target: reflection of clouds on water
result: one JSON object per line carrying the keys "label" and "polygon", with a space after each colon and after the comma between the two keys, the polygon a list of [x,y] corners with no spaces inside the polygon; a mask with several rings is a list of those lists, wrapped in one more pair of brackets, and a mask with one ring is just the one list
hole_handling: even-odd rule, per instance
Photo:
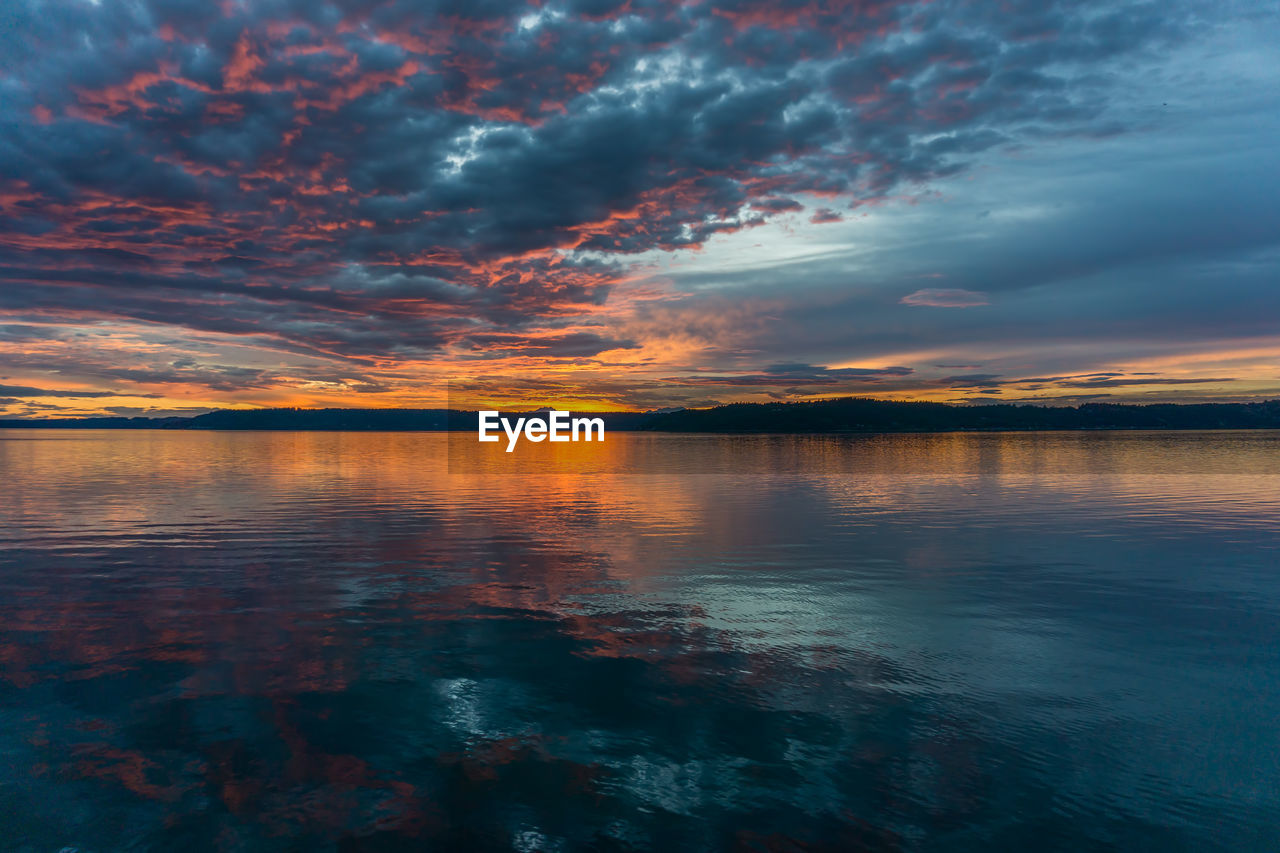
{"label": "reflection of clouds on water", "polygon": [[[1166,475],[1159,491],[1138,446],[1112,456],[1108,473],[1080,473],[1099,457],[1083,437],[1068,439],[993,436],[880,439],[863,476],[838,472],[852,451],[802,438],[821,463],[748,476],[649,474],[521,479],[443,474],[428,436],[186,435],[6,445],[0,466],[17,499],[0,509],[0,751],[8,756],[0,804],[18,819],[12,836],[36,847],[65,844],[64,826],[108,849],[142,832],[141,846],[169,849],[183,840],[260,850],[279,842],[392,851],[420,842],[477,849],[755,849],[916,847],[925,835],[981,846],[1028,845],[1050,835],[1093,846],[1165,833],[1172,839],[1251,838],[1272,826],[1275,686],[1280,609],[1268,578],[1278,539],[1266,523],[1280,499],[1243,474]],[[930,478],[920,470],[953,447],[952,467]]]}

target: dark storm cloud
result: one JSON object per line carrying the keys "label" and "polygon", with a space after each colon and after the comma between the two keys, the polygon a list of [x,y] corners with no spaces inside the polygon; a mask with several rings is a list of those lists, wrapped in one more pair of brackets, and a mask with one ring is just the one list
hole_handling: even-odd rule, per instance
{"label": "dark storm cloud", "polygon": [[1235,381],[1234,377],[1214,377],[1194,379],[1160,378],[1095,379],[1080,381],[1072,381],[1060,383],[1063,387],[1084,388],[1104,388],[1128,386],[1163,385],[1190,385],[1212,383],[1222,383]]}
{"label": "dark storm cloud", "polygon": [[10,398],[42,398],[46,397],[61,398],[99,398],[121,396],[149,396],[117,391],[87,391],[47,389],[27,386],[0,385],[0,394]]}
{"label": "dark storm cloud", "polygon": [[[765,302],[790,282],[804,282],[784,299],[766,303],[769,321],[751,341],[760,361],[792,357],[818,363],[839,363],[919,352],[924,364],[902,359],[925,374],[931,364],[939,376],[985,372],[1047,384],[1081,380],[1148,355],[1243,350],[1274,345],[1280,301],[1276,270],[1280,241],[1280,198],[1271,190],[1280,174],[1280,160],[1269,140],[1280,131],[1279,112],[1253,108],[1276,99],[1256,89],[1232,111],[1203,118],[1197,112],[1169,123],[1167,130],[1111,140],[1103,147],[1086,140],[1065,142],[1038,156],[1028,151],[1004,161],[978,181],[942,183],[948,203],[881,210],[869,234],[857,223],[832,225],[831,251],[776,263],[721,269],[709,265],[672,274],[694,304],[721,299],[729,287],[743,299]],[[902,293],[920,292],[926,279],[938,289],[987,293],[987,305],[961,310],[902,304]],[[1247,378],[1234,366],[1211,363],[1202,376]]]}
{"label": "dark storm cloud", "polygon": [[734,374],[696,374],[670,378],[666,380],[695,386],[700,385],[711,385],[729,387],[837,386],[862,383],[877,383],[884,379],[909,376],[914,372],[911,367],[891,366],[880,368],[829,368],[805,364],[776,364],[765,367],[760,373]]}
{"label": "dark storm cloud", "polygon": [[[455,343],[565,359],[634,344],[610,335],[529,333],[604,304],[623,272],[604,256],[689,247],[800,209],[796,195],[813,192],[866,204],[910,184],[955,175],[986,150],[1054,136],[1110,134],[1126,129],[1103,112],[1119,81],[1109,63],[1135,59],[1187,36],[1196,10],[1179,3],[758,2],[671,3],[257,3],[247,7],[168,0],[105,2],[98,4],[8,3],[0,38],[6,69],[0,91],[0,309],[69,322],[120,318],[248,337],[292,353],[361,360],[418,358]],[[267,375],[178,371],[172,380],[255,388]],[[797,371],[796,383],[855,381],[859,375]],[[816,223],[841,219],[834,203],[812,215]]]}
{"label": "dark storm cloud", "polygon": [[914,372],[911,368],[898,366],[879,368],[830,368],[801,363],[780,363],[764,367],[764,374],[775,377],[785,377],[789,379],[835,380],[844,379],[871,379],[886,376],[905,376]]}
{"label": "dark storm cloud", "polygon": [[995,387],[1002,384],[994,380],[1000,379],[998,375],[990,374],[950,375],[939,380],[940,384],[970,388]]}
{"label": "dark storm cloud", "polygon": [[1069,376],[1017,378],[1006,378],[993,374],[977,374],[949,376],[936,380],[937,384],[959,388],[984,389],[980,393],[1001,393],[999,389],[1004,386],[1016,386],[1022,390],[1034,390],[1046,387],[1091,389],[1133,386],[1182,385],[1196,385],[1235,382],[1236,377],[1176,378],[1158,378],[1145,374],[1133,374],[1129,376],[1109,372],[1081,378]]}
{"label": "dark storm cloud", "polygon": [[470,335],[464,341],[472,347],[489,355],[519,355],[562,358],[591,357],[608,350],[637,348],[638,344],[631,340],[612,338],[589,332],[560,333],[534,338],[505,334]]}

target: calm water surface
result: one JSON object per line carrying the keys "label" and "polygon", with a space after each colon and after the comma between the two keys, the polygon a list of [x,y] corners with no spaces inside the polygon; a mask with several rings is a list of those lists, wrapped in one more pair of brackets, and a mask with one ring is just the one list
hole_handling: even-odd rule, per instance
{"label": "calm water surface", "polygon": [[814,438],[610,435],[604,447],[562,449],[542,471],[521,474],[490,458],[463,465],[442,434],[112,432],[0,430],[0,849],[42,851],[759,850],[1277,850],[1280,821],[1280,435],[1266,433],[937,435]]}

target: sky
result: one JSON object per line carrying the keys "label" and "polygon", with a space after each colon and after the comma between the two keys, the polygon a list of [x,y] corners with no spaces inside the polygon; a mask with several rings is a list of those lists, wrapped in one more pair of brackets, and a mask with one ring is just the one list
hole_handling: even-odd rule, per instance
{"label": "sky", "polygon": [[1198,402],[1280,398],[1280,72],[1280,8],[1268,1],[888,0],[421,2],[9,0],[0,7],[0,416],[173,415],[242,407],[556,405],[586,410],[639,409],[854,395],[967,403]]}

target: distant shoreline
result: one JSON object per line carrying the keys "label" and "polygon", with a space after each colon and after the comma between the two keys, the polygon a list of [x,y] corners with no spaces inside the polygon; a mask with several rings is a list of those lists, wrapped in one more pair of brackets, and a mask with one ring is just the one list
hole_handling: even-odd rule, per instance
{"label": "distant shoreline", "polygon": [[[850,398],[786,403],[737,403],[707,409],[590,413],[605,420],[608,431],[728,434],[838,434],[1087,431],[1163,431],[1280,429],[1280,400],[1249,403],[1165,404],[1125,404],[1095,403],[1063,407],[999,404],[972,406]],[[251,410],[221,410],[191,417],[113,417],[35,420],[0,419],[0,429],[132,429],[238,431],[395,432],[475,431],[477,422],[476,412],[445,409],[259,409]]]}
{"label": "distant shoreline", "polygon": [[[851,435],[922,434],[1035,433],[1130,432],[1243,432],[1280,430],[1280,426],[1234,427],[1118,427],[1037,428],[995,427],[971,428],[901,429],[858,429],[817,431],[737,430],[613,429],[609,432],[694,435],[743,436],[751,435],[774,436],[809,435],[818,436]],[[266,427],[177,429],[155,426],[109,427],[79,424],[37,425],[25,423],[0,422],[0,430],[33,429],[43,431],[202,432],[282,432],[348,433],[355,432],[382,433],[429,433],[474,434],[475,430],[456,428],[434,429],[375,429]]]}

